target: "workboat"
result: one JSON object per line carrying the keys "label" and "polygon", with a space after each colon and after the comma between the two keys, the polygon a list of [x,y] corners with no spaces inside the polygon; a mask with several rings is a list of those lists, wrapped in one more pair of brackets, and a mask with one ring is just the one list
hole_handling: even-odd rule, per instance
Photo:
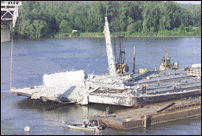
{"label": "workboat", "polygon": [[[179,65],[179,62],[174,62],[176,63],[171,64],[171,58],[170,57],[168,58],[163,57],[162,59],[161,57],[161,62],[159,68],[159,70],[163,70],[161,71],[165,70],[165,66],[167,70],[170,69],[177,69]],[[167,54],[167,48],[165,51],[166,56],[165,54],[166,57]]]}
{"label": "workboat", "polygon": [[99,131],[104,129],[104,127],[100,125],[98,120],[89,119],[85,119],[81,122],[83,123],[78,124],[80,123],[74,123],[72,122],[68,123],[65,121],[61,122],[67,126],[67,129],[71,129],[78,130],[88,131],[99,132]]}

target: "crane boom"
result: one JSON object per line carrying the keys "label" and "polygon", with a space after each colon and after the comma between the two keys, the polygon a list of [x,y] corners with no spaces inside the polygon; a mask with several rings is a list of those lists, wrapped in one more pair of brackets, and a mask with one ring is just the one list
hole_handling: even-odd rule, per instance
{"label": "crane boom", "polygon": [[109,73],[109,75],[115,77],[117,77],[116,69],[115,64],[114,57],[112,49],[111,40],[109,28],[108,23],[107,17],[105,17],[105,22],[104,31],[106,43],[106,48],[108,60],[108,64],[109,68],[108,67]]}

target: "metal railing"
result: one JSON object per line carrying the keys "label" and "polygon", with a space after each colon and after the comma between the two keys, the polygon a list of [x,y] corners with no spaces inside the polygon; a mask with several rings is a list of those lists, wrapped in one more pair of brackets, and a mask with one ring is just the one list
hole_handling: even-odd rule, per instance
{"label": "metal railing", "polygon": [[187,75],[198,76],[202,77],[201,76],[201,69],[190,69],[190,71],[187,71]]}
{"label": "metal railing", "polygon": [[18,6],[22,5],[22,2],[20,1],[4,1],[4,3],[1,3],[1,6]]}

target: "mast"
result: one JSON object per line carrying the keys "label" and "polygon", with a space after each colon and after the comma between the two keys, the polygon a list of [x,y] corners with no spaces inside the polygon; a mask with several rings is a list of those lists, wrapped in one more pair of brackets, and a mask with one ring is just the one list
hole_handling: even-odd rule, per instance
{"label": "mast", "polygon": [[109,75],[115,77],[117,76],[115,65],[114,57],[112,49],[111,40],[109,28],[108,23],[107,17],[105,17],[105,22],[104,31],[106,43],[106,48],[108,60],[108,64],[109,68],[108,67],[109,73]]}
{"label": "mast", "polygon": [[165,49],[165,70],[166,72],[167,60],[167,49]]}

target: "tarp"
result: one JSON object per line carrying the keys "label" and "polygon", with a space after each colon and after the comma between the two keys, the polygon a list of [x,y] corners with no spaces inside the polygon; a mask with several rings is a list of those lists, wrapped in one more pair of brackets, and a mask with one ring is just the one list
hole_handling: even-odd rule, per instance
{"label": "tarp", "polygon": [[201,63],[197,64],[194,64],[190,67],[195,68],[201,68]]}

